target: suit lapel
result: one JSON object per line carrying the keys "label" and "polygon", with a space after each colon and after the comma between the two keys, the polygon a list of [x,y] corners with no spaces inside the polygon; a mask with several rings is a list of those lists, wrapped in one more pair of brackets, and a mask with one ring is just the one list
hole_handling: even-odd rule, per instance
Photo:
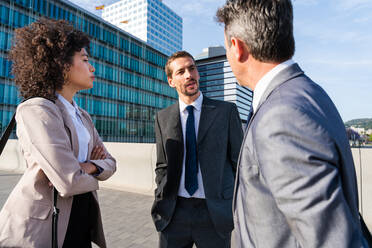
{"label": "suit lapel", "polygon": [[[165,124],[166,127],[163,134],[166,134],[167,140],[171,141],[171,145],[165,144],[165,149],[170,153],[168,158],[175,162],[173,167],[175,178],[175,182],[177,182],[177,192],[178,190],[179,184],[182,172],[182,167],[184,152],[184,141],[180,116],[179,105],[178,100],[175,104],[170,107],[167,113],[168,118]],[[174,158],[174,160],[170,158]]]}
{"label": "suit lapel", "polygon": [[73,152],[73,153],[77,159],[79,151],[79,149],[78,138],[75,127],[70,116],[63,103],[57,99],[56,99],[55,103],[58,108],[60,109],[64,123],[65,127],[69,132],[69,136]]}
{"label": "suit lapel", "polygon": [[217,115],[216,107],[210,99],[204,96],[203,95],[203,100],[200,117],[198,134],[197,139],[197,143],[199,144],[202,140],[207,132],[209,128],[214,121]]}

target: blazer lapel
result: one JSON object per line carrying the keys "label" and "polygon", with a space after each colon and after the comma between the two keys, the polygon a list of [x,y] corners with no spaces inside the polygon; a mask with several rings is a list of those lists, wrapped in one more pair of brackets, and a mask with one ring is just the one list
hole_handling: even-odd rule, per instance
{"label": "blazer lapel", "polygon": [[199,124],[199,128],[198,132],[197,141],[198,145],[201,142],[208,130],[211,125],[214,121],[217,115],[216,107],[210,99],[204,96],[203,95],[203,100],[200,118]]}
{"label": "blazer lapel", "polygon": [[73,152],[73,153],[77,159],[78,156],[79,150],[78,138],[75,127],[70,116],[65,107],[64,104],[57,99],[56,99],[55,103],[60,110],[61,112],[65,127],[69,132],[69,136]]}
{"label": "blazer lapel", "polygon": [[87,159],[89,160],[93,149],[93,145],[94,133],[94,129],[91,128],[91,123],[89,117],[87,117],[85,112],[80,109],[79,109],[81,113],[82,119],[81,117],[84,126],[89,133],[90,137],[90,139],[88,143],[88,150]]}

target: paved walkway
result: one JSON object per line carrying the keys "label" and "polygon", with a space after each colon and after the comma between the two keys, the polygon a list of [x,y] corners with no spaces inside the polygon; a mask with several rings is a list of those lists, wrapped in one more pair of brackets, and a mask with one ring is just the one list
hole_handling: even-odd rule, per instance
{"label": "paved walkway", "polygon": [[[153,197],[121,191],[105,189],[100,189],[98,192],[107,244],[108,248],[156,248],[158,237],[150,215],[150,211],[153,199]],[[22,175],[0,171],[0,207],[1,209],[11,191]]]}

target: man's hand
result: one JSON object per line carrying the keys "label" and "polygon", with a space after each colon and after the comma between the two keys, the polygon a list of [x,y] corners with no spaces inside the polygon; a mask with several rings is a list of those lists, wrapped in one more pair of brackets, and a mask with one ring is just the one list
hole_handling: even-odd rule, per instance
{"label": "man's hand", "polygon": [[92,151],[90,158],[90,160],[102,160],[107,158],[107,155],[103,146],[95,146]]}

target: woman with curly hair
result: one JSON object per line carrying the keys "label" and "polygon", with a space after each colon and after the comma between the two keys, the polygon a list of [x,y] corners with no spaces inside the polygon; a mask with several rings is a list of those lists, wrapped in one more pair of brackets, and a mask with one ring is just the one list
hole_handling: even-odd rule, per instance
{"label": "woman with curly hair", "polygon": [[57,206],[60,210],[58,222],[58,247],[91,247],[92,241],[100,247],[106,247],[97,195],[98,180],[107,180],[116,170],[116,161],[105,149],[88,113],[77,106],[72,97],[80,90],[92,88],[95,68],[88,62],[89,38],[83,33],[76,30],[66,22],[43,18],[28,26],[16,30],[14,42],[9,55],[12,62],[12,74],[22,96],[26,100],[17,107],[16,115],[18,140],[27,168],[7,200],[0,213],[0,247],[33,247],[42,248],[51,246],[52,226],[53,187],[58,191]]}

